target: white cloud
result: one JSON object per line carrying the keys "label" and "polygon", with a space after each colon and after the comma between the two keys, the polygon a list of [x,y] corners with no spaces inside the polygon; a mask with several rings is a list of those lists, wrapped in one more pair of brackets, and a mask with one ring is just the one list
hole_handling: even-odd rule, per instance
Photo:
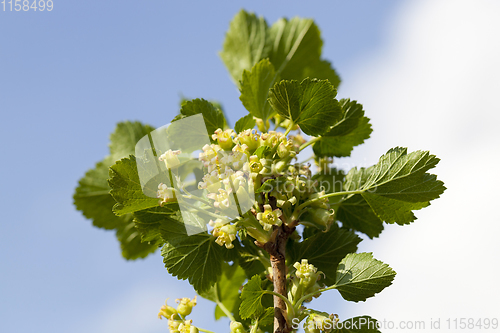
{"label": "white cloud", "polygon": [[497,100],[500,90],[500,19],[500,1],[452,1],[420,0],[411,2],[402,7],[397,20],[391,25],[388,45],[380,54],[367,58],[357,69],[353,79],[342,88],[342,96],[353,96],[365,105],[365,109],[374,126],[373,136],[363,148],[355,149],[355,158],[368,160],[372,163],[389,148],[396,146],[408,146],[410,151],[420,149],[429,150],[442,159],[435,171],[449,189],[429,207],[417,213],[418,222],[406,227],[388,226],[380,239],[364,244],[363,251],[374,251],[375,256],[391,265],[398,273],[394,284],[372,300],[362,304],[348,305],[347,310],[351,315],[370,314],[377,318],[391,320],[426,320],[426,331],[431,331],[428,322],[431,318],[441,318],[441,329],[445,328],[445,318],[500,316],[498,302],[500,291],[497,281],[500,270],[498,266],[500,250],[500,216],[497,211],[500,183],[497,171],[500,161],[500,138],[498,128],[500,121],[500,108]]}

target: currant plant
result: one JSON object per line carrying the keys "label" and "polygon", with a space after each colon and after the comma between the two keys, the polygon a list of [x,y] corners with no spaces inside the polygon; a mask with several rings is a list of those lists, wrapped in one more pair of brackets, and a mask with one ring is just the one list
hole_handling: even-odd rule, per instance
{"label": "currant plant", "polygon": [[[393,148],[381,157],[377,164],[367,168],[352,168],[347,173],[332,166],[333,158],[348,157],[354,147],[368,139],[372,130],[361,104],[351,99],[337,99],[337,89],[341,80],[329,62],[321,58],[322,42],[318,28],[311,19],[282,19],[269,26],[263,18],[241,10],[232,21],[220,55],[240,93],[240,100],[249,113],[230,128],[220,105],[203,99],[185,100],[170,126],[158,129],[136,122],[121,122],[111,136],[110,153],[81,179],[74,195],[75,206],[97,227],[115,231],[125,259],[143,258],[160,248],[167,271],[179,279],[187,279],[198,295],[216,303],[215,318],[229,317],[231,332],[293,332],[303,326],[306,332],[378,332],[376,320],[367,316],[342,320],[330,309],[324,312],[309,307],[308,302],[335,288],[346,301],[360,302],[374,296],[392,283],[396,273],[386,264],[374,258],[371,253],[356,253],[361,233],[373,239],[383,231],[384,223],[406,225],[417,219],[413,212],[425,207],[445,191],[444,184],[428,172],[440,160],[426,151],[408,152],[406,148]],[[165,303],[157,316],[167,319],[170,332],[210,332],[201,328],[205,324],[188,318],[197,302],[195,297],[178,299],[176,308]],[[193,123],[201,120],[202,129],[176,125]],[[312,148],[313,156],[302,158]]]}

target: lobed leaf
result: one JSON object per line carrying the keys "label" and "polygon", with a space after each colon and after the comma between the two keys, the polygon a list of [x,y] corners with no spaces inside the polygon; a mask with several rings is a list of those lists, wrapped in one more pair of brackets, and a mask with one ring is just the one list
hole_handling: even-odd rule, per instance
{"label": "lobed leaf", "polygon": [[256,122],[252,114],[249,114],[241,118],[236,122],[235,127],[234,129],[236,133],[239,133],[247,129],[253,129],[255,126]]}
{"label": "lobed leaf", "polygon": [[232,20],[224,41],[223,49],[220,53],[220,56],[227,68],[234,82],[238,83],[244,70],[249,70],[258,62],[268,56],[269,49],[268,30],[267,22],[262,17],[258,17],[254,14],[241,10]]}
{"label": "lobed leaf", "polygon": [[110,168],[109,175],[110,173],[109,185],[111,189],[110,193],[117,202],[113,209],[113,210],[117,215],[121,215],[159,206],[158,199],[153,197],[146,196],[143,192],[139,177],[135,156],[131,155],[128,157],[118,161],[112,166]]}
{"label": "lobed leaf", "polygon": [[269,90],[276,81],[277,77],[274,67],[268,59],[263,59],[252,67],[251,71],[244,70],[240,84],[241,88],[240,89],[241,92],[240,99],[242,103],[252,116],[266,120],[274,113],[270,106],[268,99]]}
{"label": "lobed leaf", "polygon": [[372,253],[353,253],[347,255],[338,265],[335,283],[335,287],[340,293],[344,299],[355,302],[364,301],[368,298],[373,296],[381,291],[385,288],[391,285],[396,273],[386,264],[373,258]]}
{"label": "lobed leaf", "polygon": [[433,175],[426,172],[436,166],[439,160],[436,156],[424,151],[418,151],[408,154],[406,148],[398,147],[390,150],[382,156],[377,164],[368,168],[354,168],[346,175],[344,187],[345,191],[354,191],[359,193],[347,197],[337,208],[337,217],[346,226],[366,233],[370,237],[377,237],[383,228],[382,222],[404,225],[413,222],[416,218],[412,211],[429,206],[431,200],[438,198],[445,190],[444,184]]}
{"label": "lobed leaf", "polygon": [[306,134],[316,136],[323,134],[325,132],[341,118],[341,109],[339,103],[335,98],[336,94],[336,89],[327,80],[305,79],[301,82],[284,80],[278,83],[270,90],[269,99],[271,105],[276,112],[299,126]]}
{"label": "lobed leaf", "polygon": [[243,319],[252,317],[254,314],[257,315],[261,314],[265,309],[261,302],[261,300],[265,292],[262,288],[261,283],[261,279],[258,275],[254,275],[247,283],[243,288],[241,295],[241,299],[242,301],[239,309],[240,315]]}
{"label": "lobed leaf", "polygon": [[169,273],[175,276],[179,279],[188,279],[190,283],[195,289],[200,294],[208,291],[216,282],[222,273],[221,269],[221,265],[223,261],[223,253],[224,249],[215,242],[215,237],[204,232],[193,235],[188,235],[186,231],[186,226],[179,219],[171,221],[160,226],[161,235],[166,243],[163,247],[161,253],[164,258],[164,263]]}
{"label": "lobed leaf", "polygon": [[94,169],[89,170],[86,174],[79,182],[79,186],[76,188],[74,196],[74,203],[77,209],[82,211],[83,215],[88,218],[93,220],[94,226],[106,229],[114,229],[121,246],[122,254],[125,259],[133,259],[142,258],[155,251],[158,246],[154,243],[142,243],[140,233],[135,229],[132,214],[126,214],[117,217],[113,212],[113,206],[117,203],[110,193],[110,188],[108,184],[109,168],[116,160],[124,157],[134,152],[136,141],[154,129],[150,126],[144,125],[138,122],[126,122],[117,124],[115,131],[111,135],[110,151],[111,155],[107,157],[102,161],[98,163]]}
{"label": "lobed leaf", "polygon": [[343,157],[350,156],[353,147],[361,144],[370,137],[372,130],[371,126],[369,122],[369,118],[365,117],[362,105],[348,99],[342,99],[340,102],[342,113],[342,119],[337,123],[316,142],[313,147],[314,153],[318,156],[328,156]]}
{"label": "lobed leaf", "polygon": [[194,99],[192,100],[187,100],[183,101],[181,106],[180,115],[176,117],[173,121],[198,114],[202,114],[209,137],[219,128],[224,129],[226,124],[226,120],[223,111],[208,101],[203,99]]}
{"label": "lobed leaf", "polygon": [[230,265],[226,263],[222,263],[222,273],[216,283],[207,291],[199,295],[216,303],[217,303],[215,310],[215,318],[217,320],[226,315],[219,306],[219,303],[223,304],[225,308],[232,312],[238,319],[239,315],[239,305],[240,303],[239,290],[246,279],[246,275],[243,269],[237,264]]}

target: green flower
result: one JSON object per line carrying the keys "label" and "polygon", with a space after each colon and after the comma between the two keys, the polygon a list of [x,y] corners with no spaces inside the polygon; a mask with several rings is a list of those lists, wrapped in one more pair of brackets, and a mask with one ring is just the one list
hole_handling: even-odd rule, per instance
{"label": "green flower", "polygon": [[188,298],[175,299],[178,304],[177,308],[177,312],[182,316],[184,317],[190,314],[192,310],[192,309],[197,303],[196,298],[197,300],[197,296],[195,296],[192,300]]}
{"label": "green flower", "polygon": [[164,162],[166,166],[167,169],[172,169],[177,167],[181,164],[177,156],[182,152],[178,150],[173,151],[170,149],[167,151],[159,157],[159,160]]}
{"label": "green flower", "polygon": [[282,214],[281,210],[279,209],[272,210],[271,206],[266,204],[265,206],[264,204],[264,212],[261,212],[257,214],[257,218],[264,229],[265,230],[267,231],[271,229],[273,225],[281,226],[282,222],[280,218],[279,218]]}
{"label": "green flower", "polygon": [[170,320],[171,319],[173,319],[177,314],[177,310],[167,304],[168,298],[165,302],[165,305],[162,306],[158,314],[158,318],[161,319],[163,317]]}
{"label": "green flower", "polygon": [[212,135],[212,139],[217,141],[220,147],[225,150],[230,150],[233,146],[233,137],[237,134],[231,129],[223,130],[219,128],[214,132],[216,133]]}

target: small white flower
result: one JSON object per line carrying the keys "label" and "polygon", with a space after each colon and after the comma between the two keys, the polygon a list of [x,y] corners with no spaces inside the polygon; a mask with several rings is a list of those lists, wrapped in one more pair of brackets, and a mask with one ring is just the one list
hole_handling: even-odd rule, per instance
{"label": "small white flower", "polygon": [[174,189],[169,187],[166,185],[162,183],[160,183],[158,187],[157,196],[160,200],[159,202],[160,206],[164,203],[171,202],[176,200],[174,193]]}
{"label": "small white flower", "polygon": [[179,150],[175,150],[173,151],[170,149],[167,151],[159,157],[159,160],[164,162],[167,168],[168,169],[172,169],[177,167],[181,164],[177,156],[182,152]]}

